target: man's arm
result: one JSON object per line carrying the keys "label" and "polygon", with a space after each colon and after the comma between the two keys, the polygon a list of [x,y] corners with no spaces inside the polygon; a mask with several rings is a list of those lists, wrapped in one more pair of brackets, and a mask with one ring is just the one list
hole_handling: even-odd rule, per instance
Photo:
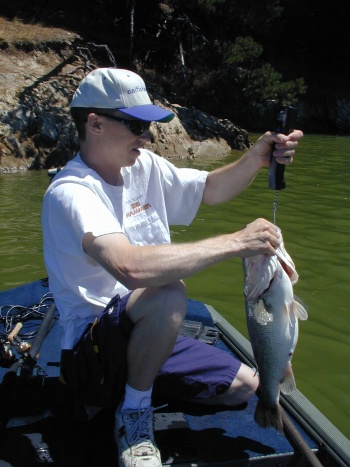
{"label": "man's arm", "polygon": [[239,231],[190,243],[155,245],[157,246],[139,246],[131,245],[125,235],[120,233],[111,234],[95,237],[90,233],[85,234],[82,242],[85,253],[92,258],[129,289],[132,290],[143,287],[155,287],[175,282],[207,268],[221,261],[235,257],[241,258],[260,254],[273,255],[280,242],[276,227],[271,223],[263,219],[258,219]]}
{"label": "man's arm", "polygon": [[217,169],[209,173],[207,179],[203,195],[203,202],[210,205],[222,203],[230,200],[242,192],[252,181],[258,172],[263,167],[268,167],[273,144],[275,143],[275,147],[273,154],[279,163],[289,165],[292,161],[298,141],[304,134],[299,130],[295,130],[287,136],[285,135],[268,132],[261,136],[253,146],[238,160],[223,167]]}

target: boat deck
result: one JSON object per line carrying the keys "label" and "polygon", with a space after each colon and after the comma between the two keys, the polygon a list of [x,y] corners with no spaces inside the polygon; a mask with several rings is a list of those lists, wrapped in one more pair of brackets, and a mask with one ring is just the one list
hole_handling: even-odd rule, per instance
{"label": "boat deck", "polygon": [[[8,368],[0,368],[0,395],[0,406],[2,417],[2,425],[0,456],[0,466],[34,466],[46,463],[62,466],[75,466],[108,467],[117,465],[117,453],[113,438],[114,414],[109,411],[102,411],[90,421],[84,420],[76,411],[65,387],[58,382],[59,368],[59,344],[61,333],[61,327],[56,322],[43,343],[38,361],[39,373],[23,384],[17,376],[8,377]],[[295,451],[294,442],[272,429],[260,429],[254,421],[254,413],[258,398],[254,395],[248,403],[235,409],[179,404],[164,400],[154,401],[155,406],[169,403],[166,407],[159,410],[155,415],[155,435],[165,465],[175,464],[184,466],[217,465],[271,465],[275,466],[294,465],[307,465]],[[31,306],[41,300],[42,296],[48,292],[47,283],[39,282],[0,294],[0,306],[13,305]],[[189,310],[186,319],[201,321],[208,326],[214,326],[213,318],[207,306],[200,302],[189,300]],[[309,450],[316,452],[319,447],[294,420],[292,425],[301,435]],[[223,339],[219,339],[215,345],[227,351],[232,352]],[[42,373],[46,375],[43,380]]]}

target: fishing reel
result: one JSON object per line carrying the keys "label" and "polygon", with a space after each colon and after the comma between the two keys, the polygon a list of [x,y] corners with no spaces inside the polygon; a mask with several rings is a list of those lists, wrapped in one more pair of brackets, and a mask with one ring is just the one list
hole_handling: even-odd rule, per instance
{"label": "fishing reel", "polygon": [[23,341],[19,338],[18,334],[22,327],[22,323],[18,322],[10,332],[6,334],[6,339],[1,339],[0,350],[0,365],[3,367],[8,368],[12,366],[16,360],[16,357],[12,349],[15,348],[20,356],[26,355],[32,344]]}
{"label": "fishing reel", "polygon": [[[22,340],[18,335],[22,327],[22,323],[18,322],[10,332],[6,336],[6,340],[2,340],[0,348],[0,365],[9,369],[4,378],[4,382],[8,381],[18,376],[24,379],[38,379],[43,380],[44,374],[40,367],[36,366],[36,359],[33,359],[30,353],[31,343]],[[13,350],[14,348],[17,353],[17,358]]]}
{"label": "fishing reel", "polygon": [[39,356],[40,349],[44,339],[53,326],[55,321],[55,317],[56,307],[54,301],[49,307],[43,318],[32,344],[24,341],[20,338],[18,334],[22,327],[22,323],[18,322],[10,332],[6,335],[6,339],[12,346],[16,348],[20,358],[17,360],[12,360],[11,349],[8,345],[6,345],[5,354],[8,363],[13,362],[9,365],[9,369],[3,378],[3,382],[12,382],[18,375],[21,381],[39,379],[42,383],[46,375],[42,368],[37,365],[37,360]]}
{"label": "fishing reel", "polygon": [[13,352],[11,347],[11,343],[7,340],[2,339],[0,342],[0,366],[5,368],[9,368],[15,362],[16,358],[15,354]]}

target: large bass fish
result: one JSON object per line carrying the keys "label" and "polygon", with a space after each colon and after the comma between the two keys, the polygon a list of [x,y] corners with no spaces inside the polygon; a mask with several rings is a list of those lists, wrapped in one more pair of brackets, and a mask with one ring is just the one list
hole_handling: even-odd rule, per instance
{"label": "large bass fish", "polygon": [[254,417],[257,424],[262,428],[273,427],[278,431],[283,433],[282,417],[279,402],[280,391],[286,394],[291,393],[296,387],[291,365],[291,361],[298,338],[298,319],[306,320],[308,315],[304,305],[293,295],[293,285],[297,282],[298,278],[294,263],[287,252],[282,240],[281,244],[276,251],[276,256],[269,257],[262,255],[244,259],[243,264],[245,279],[244,290],[248,331],[260,379],[260,395]]}

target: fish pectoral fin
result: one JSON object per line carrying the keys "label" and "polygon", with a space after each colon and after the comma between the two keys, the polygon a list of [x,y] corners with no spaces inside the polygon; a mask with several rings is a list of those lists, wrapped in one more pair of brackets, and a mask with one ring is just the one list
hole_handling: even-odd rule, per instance
{"label": "fish pectoral fin", "polygon": [[288,362],[285,374],[280,384],[280,389],[282,393],[287,395],[291,393],[296,390],[296,385],[294,376],[290,362]]}
{"label": "fish pectoral fin", "polygon": [[293,307],[293,311],[296,317],[301,320],[306,320],[308,319],[308,315],[307,311],[306,306],[302,301],[301,299],[294,295]]}
{"label": "fish pectoral fin", "polygon": [[261,299],[256,302],[256,303],[254,307],[254,311],[253,311],[255,319],[258,324],[265,325],[268,323],[273,321],[273,314],[268,311],[267,310],[264,301]]}

